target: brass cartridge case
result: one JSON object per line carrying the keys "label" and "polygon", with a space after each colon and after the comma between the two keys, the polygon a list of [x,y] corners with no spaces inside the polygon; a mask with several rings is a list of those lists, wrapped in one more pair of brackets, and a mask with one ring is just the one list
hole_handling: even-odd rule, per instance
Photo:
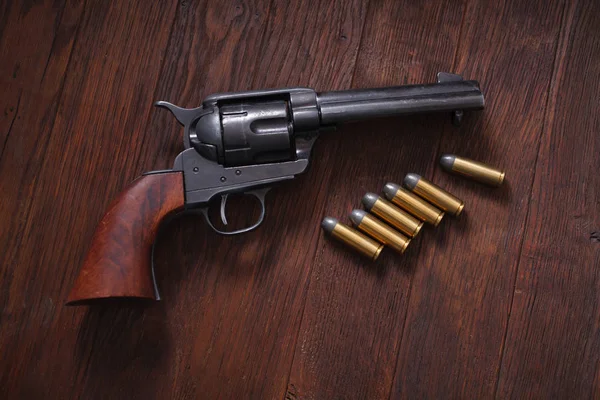
{"label": "brass cartridge case", "polygon": [[386,224],[373,217],[363,210],[354,210],[350,215],[351,220],[358,229],[366,233],[377,240],[393,249],[401,254],[405,251],[411,240]]}
{"label": "brass cartridge case", "polygon": [[390,224],[408,236],[413,237],[417,235],[423,226],[423,222],[419,220],[378,196],[372,193],[368,193],[363,197],[362,201],[367,211],[371,212]]}
{"label": "brass cartridge case", "polygon": [[322,228],[333,237],[349,246],[358,252],[374,261],[378,258],[384,246],[381,244],[361,233],[331,217],[326,217],[321,224]]}
{"label": "brass cartridge case", "polygon": [[445,171],[457,174],[472,180],[491,186],[498,187],[504,182],[505,176],[505,172],[499,170],[488,165],[469,159],[450,154],[445,154],[440,159],[440,164]]}
{"label": "brass cartridge case", "polygon": [[404,182],[404,186],[413,192],[444,211],[456,216],[460,215],[464,208],[464,202],[436,185],[426,180],[417,174],[410,173],[406,175]]}
{"label": "brass cartridge case", "polygon": [[444,215],[443,211],[433,206],[429,203],[405,189],[393,183],[387,183],[384,187],[383,191],[387,199],[419,219],[435,226],[438,226]]}

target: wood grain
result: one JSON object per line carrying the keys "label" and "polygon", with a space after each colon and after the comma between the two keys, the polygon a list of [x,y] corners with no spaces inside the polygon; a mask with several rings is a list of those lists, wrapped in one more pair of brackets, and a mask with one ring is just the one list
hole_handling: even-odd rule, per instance
{"label": "wood grain", "polygon": [[[328,177],[333,167],[328,161],[336,140],[324,138],[317,146],[313,168],[297,181],[274,189],[268,194],[266,221],[258,230],[247,235],[231,238],[216,236],[199,217],[179,221],[168,229],[157,249],[157,278],[163,294],[167,325],[180,327],[179,334],[172,340],[173,352],[179,358],[164,367],[175,381],[162,381],[165,391],[170,391],[170,397],[230,398],[238,396],[256,398],[280,398],[286,390],[305,298],[308,275],[320,233],[318,226],[324,204]],[[357,1],[286,2],[275,1],[269,6],[268,2],[229,3],[222,9],[214,3],[206,5],[207,9],[195,9],[190,19],[206,22],[198,27],[207,41],[197,41],[171,48],[168,58],[182,65],[168,72],[175,86],[165,86],[169,91],[159,95],[177,101],[187,106],[197,106],[204,96],[216,91],[227,91],[312,84],[319,89],[339,89],[349,87],[367,6]],[[180,80],[189,68],[180,55],[203,54],[193,71],[196,76]],[[242,220],[249,209],[241,208],[228,216],[232,223]],[[180,143],[182,131],[169,116],[168,123],[174,131],[173,139]],[[334,66],[308,82],[302,80],[324,65]],[[177,21],[172,36],[180,38],[179,24],[189,30],[189,23]],[[233,18],[234,23],[226,35],[221,31]]]}
{"label": "wood grain", "polygon": [[[422,2],[381,0],[321,1],[240,0],[95,2],[80,0],[18,0],[0,3],[0,360],[0,392],[3,398],[157,398],[398,398],[402,397],[467,398],[594,398],[599,396],[598,228],[598,176],[598,5],[591,0]],[[199,216],[189,215],[169,223],[156,242],[156,275],[163,300],[149,307],[135,303],[85,308],[63,307],[99,222],[113,200],[134,177],[151,170],[169,169],[182,146],[182,130],[169,113],[150,106],[158,99],[193,108],[213,92],[296,85],[326,90],[434,81],[436,72],[445,70],[480,80],[488,102],[486,112],[468,114],[461,130],[450,127],[448,115],[400,118],[350,125],[322,134],[307,174],[268,193],[266,222],[258,231],[230,239],[214,235]],[[344,220],[365,191],[378,191],[386,181],[400,181],[406,172],[419,172],[467,201],[466,214],[423,231],[403,256],[383,252],[378,264],[370,265],[322,235],[318,222],[328,214]],[[506,168],[508,185],[496,191],[445,174],[435,166],[440,151],[453,152]],[[232,223],[245,222],[254,212],[242,206],[228,215]]]}
{"label": "wood grain", "polygon": [[[389,398],[403,327],[412,274],[419,265],[419,249],[433,232],[425,230],[413,241],[403,257],[385,249],[375,266],[341,245],[321,236],[318,245],[319,249],[313,266],[304,314],[290,378],[289,391],[300,398]],[[371,3],[364,31],[353,83],[354,87],[369,87],[434,81],[437,71],[450,71],[458,43],[459,32],[451,27],[460,24],[464,6],[460,2],[449,5],[425,5],[409,2],[385,1]],[[329,179],[324,213],[349,224],[348,215],[353,208],[360,208],[362,196],[367,192],[380,192],[387,181],[400,182],[407,171],[431,171],[432,159],[431,144],[438,140],[442,126],[450,123],[449,115],[393,119],[344,126],[330,136],[335,138],[335,168]]]}
{"label": "wood grain", "polygon": [[[6,249],[0,256],[3,327],[0,332],[2,358],[8,362],[0,375],[0,386],[17,398],[84,396],[89,356],[94,346],[79,347],[78,342],[86,340],[86,310],[63,307],[90,242],[95,226],[119,191],[139,173],[132,168],[133,157],[128,157],[137,146],[139,132],[146,130],[139,125],[139,119],[147,115],[160,66],[161,49],[165,48],[175,9],[174,5],[95,2],[72,2],[66,7],[57,30],[51,57],[38,95],[20,99],[23,118],[16,120],[1,161],[0,176],[3,197],[1,214],[2,244]],[[105,387],[102,396],[111,397],[110,388],[123,394],[123,389],[117,384]],[[122,344],[109,343],[115,352],[128,353],[119,346],[130,342],[123,338]],[[143,388],[131,388],[135,393],[153,392],[149,385]],[[131,314],[130,310],[112,317],[116,322]],[[29,2],[14,5],[27,13]],[[101,329],[90,333],[102,341]]]}
{"label": "wood grain", "polygon": [[480,118],[469,118],[460,130],[445,130],[438,153],[452,153],[489,163],[506,170],[506,184],[496,190],[447,174],[437,166],[432,175],[432,180],[466,202],[465,208],[460,217],[446,219],[423,246],[414,277],[393,391],[395,397],[493,398],[503,347],[503,342],[510,313],[510,300],[522,241],[536,158],[535,150],[539,145],[556,51],[563,7],[563,3],[523,2],[509,0],[500,2],[471,1],[464,14],[463,29],[456,59],[456,72],[479,79],[486,95],[486,108]]}
{"label": "wood grain", "polygon": [[539,153],[523,248],[519,263],[503,362],[499,377],[498,396],[502,398],[598,398],[600,394],[600,235],[600,178],[598,174],[600,167],[600,118],[597,112],[600,106],[600,64],[597,57],[600,46],[600,3],[593,1],[568,2],[563,22],[559,51],[552,81],[551,100],[546,115]]}
{"label": "wood grain", "polygon": [[[2,71],[0,81],[5,84],[2,99],[8,109],[7,117],[11,118],[10,124],[2,124],[3,151],[0,156],[0,190],[2,197],[0,204],[0,330],[0,357],[7,362],[0,372],[0,387],[13,398],[37,394],[37,387],[31,380],[26,366],[33,362],[30,355],[42,348],[38,326],[49,323],[54,308],[52,296],[40,297],[39,286],[48,279],[62,275],[62,271],[56,271],[52,268],[38,268],[26,259],[33,255],[39,255],[39,249],[45,246],[36,234],[27,233],[27,224],[33,204],[41,199],[35,199],[34,193],[41,169],[41,161],[47,156],[46,149],[57,114],[57,104],[61,94],[66,72],[84,5],[77,1],[68,1],[65,5],[57,2],[37,4],[30,8],[15,2],[9,4],[2,28]],[[38,34],[38,23],[42,26],[51,25],[55,29]],[[23,70],[16,66],[29,62],[36,61]],[[51,196],[53,192],[42,192],[40,196]],[[32,43],[28,35],[36,38]],[[56,12],[64,7],[62,14]],[[36,281],[33,276],[41,277]],[[30,10],[35,15],[29,16]],[[30,293],[26,288],[31,287]]]}
{"label": "wood grain", "polygon": [[73,7],[78,8],[81,2],[67,1],[47,1],[32,2],[5,2],[2,7],[2,19],[0,23],[0,60],[0,81],[5,82],[12,82],[27,90],[36,90],[44,78],[55,44],[60,44],[58,29],[62,23],[63,17],[68,17]]}
{"label": "wood grain", "polygon": [[0,101],[0,159],[3,155],[10,134],[17,129],[20,121],[19,108],[24,91],[25,97],[21,111],[22,116],[27,98],[38,97],[49,92],[53,88],[46,88],[48,80],[43,81],[51,62],[61,58],[56,56],[58,46],[63,45],[64,33],[68,28],[70,15],[77,21],[81,8],[70,0],[68,6],[75,10],[68,9],[64,14],[67,1],[47,1],[34,4],[24,5],[14,2],[6,2],[2,7],[0,22],[0,61],[0,83],[3,89]]}
{"label": "wood grain", "polygon": [[184,200],[183,172],[166,172],[145,175],[137,179],[121,192],[109,208],[96,229],[87,254],[68,298],[68,305],[87,305],[99,300],[122,297],[160,300],[160,295],[156,292],[152,264],[152,247],[156,240],[159,228],[169,214],[183,208]]}

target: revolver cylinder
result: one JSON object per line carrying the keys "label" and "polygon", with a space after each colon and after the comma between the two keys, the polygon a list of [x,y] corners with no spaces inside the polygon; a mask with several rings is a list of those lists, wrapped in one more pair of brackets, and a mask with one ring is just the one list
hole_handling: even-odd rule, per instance
{"label": "revolver cylinder", "polygon": [[220,106],[225,166],[234,166],[257,163],[288,161],[293,159],[292,133],[293,129],[289,119],[288,107],[285,101],[249,102]]}

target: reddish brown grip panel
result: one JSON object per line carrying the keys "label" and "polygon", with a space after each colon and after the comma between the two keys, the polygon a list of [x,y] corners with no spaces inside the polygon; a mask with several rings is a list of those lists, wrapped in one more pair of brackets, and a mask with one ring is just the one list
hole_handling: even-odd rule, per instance
{"label": "reddish brown grip panel", "polygon": [[151,249],[160,224],[165,216],[184,205],[183,172],[167,172],[141,176],[130,184],[111,205],[96,229],[91,245],[79,274],[70,293],[67,305],[89,304],[99,299],[122,297],[144,298],[158,300],[155,290],[151,262]]}

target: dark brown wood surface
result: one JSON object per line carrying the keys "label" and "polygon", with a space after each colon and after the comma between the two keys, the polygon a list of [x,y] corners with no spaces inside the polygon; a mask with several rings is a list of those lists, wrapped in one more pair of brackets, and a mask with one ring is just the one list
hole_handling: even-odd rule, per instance
{"label": "dark brown wood surface", "polygon": [[[596,0],[419,2],[402,0],[338,1],[131,1],[50,0],[1,2],[0,12],[0,396],[10,399],[65,398],[259,398],[293,399],[362,398],[596,398],[600,396],[600,5]],[[72,308],[64,305],[91,243],[95,229],[110,204],[133,179],[146,171],[170,168],[182,145],[181,128],[168,113],[151,107],[155,100],[166,100],[191,108],[212,92],[299,85],[329,90],[433,81],[437,71],[455,72],[479,81],[486,95],[486,111],[468,114],[461,129],[452,127],[446,115],[402,118],[348,125],[320,136],[309,171],[299,179],[276,187],[268,196],[266,221],[258,231],[239,237],[219,237],[196,215],[177,219],[164,228],[156,248],[156,275],[163,301],[149,305],[132,303]],[[400,181],[406,172],[421,173],[466,201],[465,214],[423,231],[402,257],[386,251],[374,265],[323,236],[318,224],[325,214],[344,220],[366,191],[378,191],[386,181]],[[446,174],[435,164],[440,152],[453,152],[505,168],[508,184],[494,190]],[[237,210],[230,218],[242,221],[247,210]]]}

